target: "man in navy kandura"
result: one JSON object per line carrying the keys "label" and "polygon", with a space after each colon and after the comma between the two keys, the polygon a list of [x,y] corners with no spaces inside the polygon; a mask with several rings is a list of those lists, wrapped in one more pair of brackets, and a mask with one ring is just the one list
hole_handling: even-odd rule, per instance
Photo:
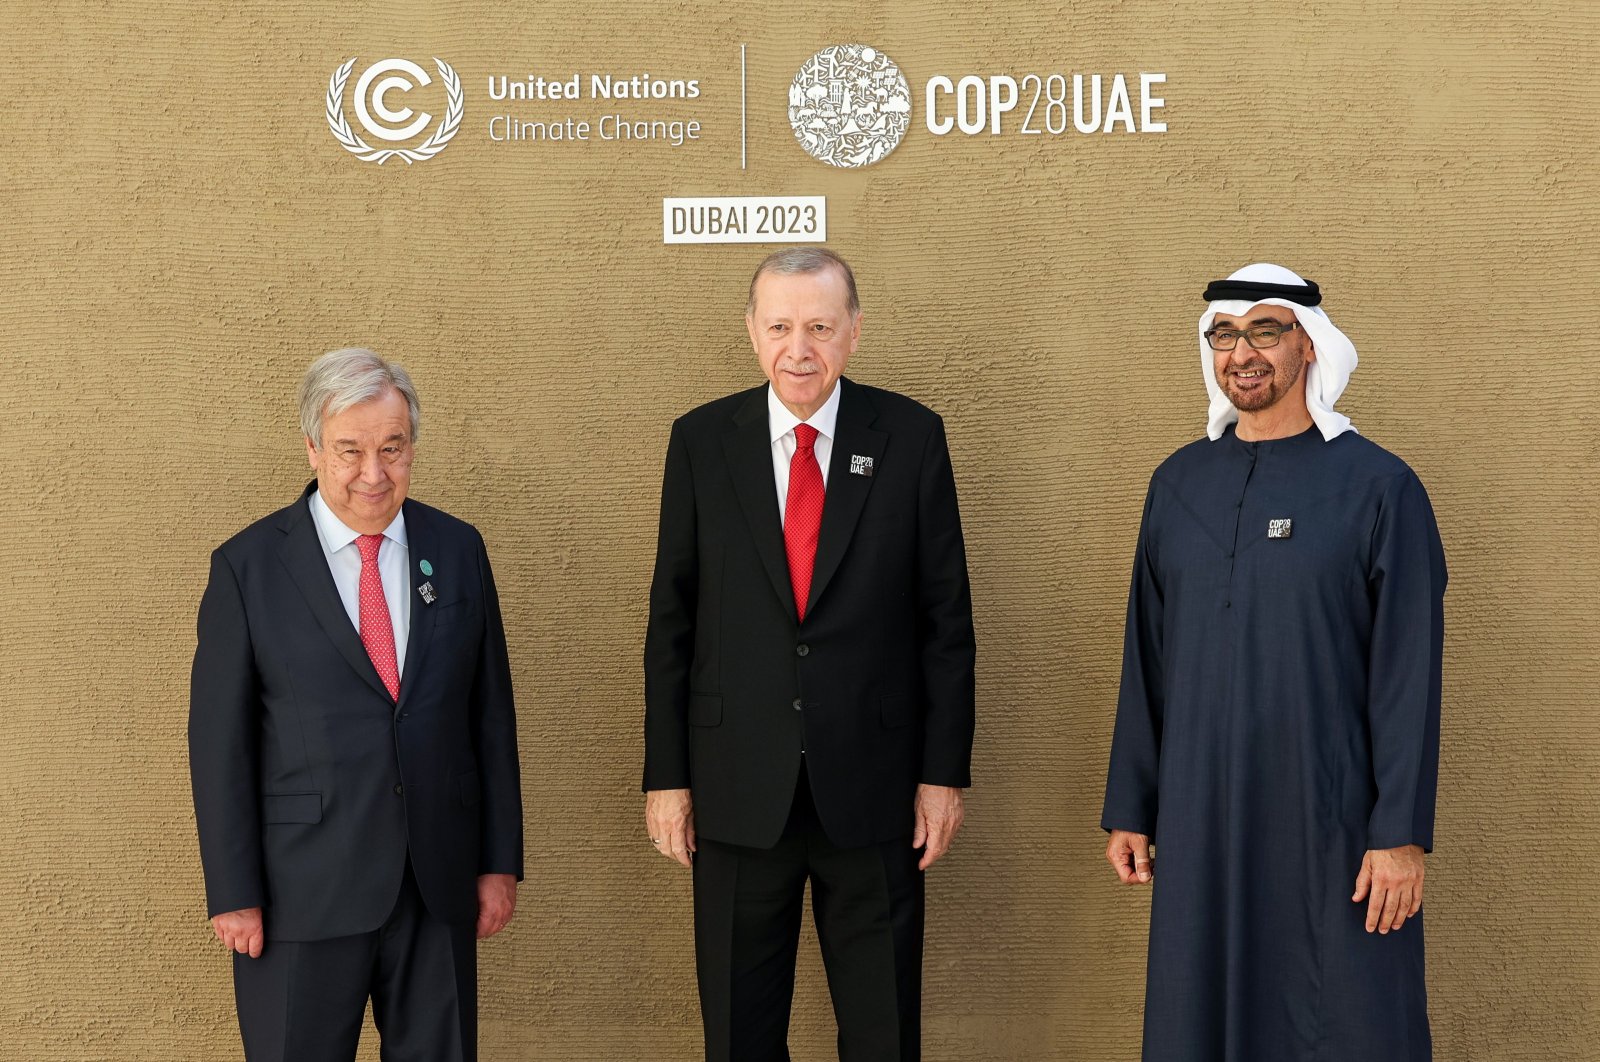
{"label": "man in navy kandura", "polygon": [[1321,309],[1319,287],[1282,267],[1260,264],[1210,285],[1199,327],[1202,363],[1212,400],[1207,438],[1180,449],[1157,469],[1149,486],[1132,574],[1122,677],[1102,825],[1111,834],[1106,855],[1125,884],[1154,883],[1144,1024],[1144,1062],[1424,1062],[1430,1058],[1421,913],[1424,853],[1431,850],[1438,755],[1445,560],[1429,498],[1407,464],[1359,435],[1333,407],[1356,363],[1355,349]]}

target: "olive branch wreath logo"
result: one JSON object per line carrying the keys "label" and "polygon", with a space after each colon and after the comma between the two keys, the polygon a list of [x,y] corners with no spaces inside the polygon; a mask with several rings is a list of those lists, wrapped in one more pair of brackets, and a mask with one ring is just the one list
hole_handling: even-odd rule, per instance
{"label": "olive branch wreath logo", "polygon": [[326,117],[332,133],[344,148],[364,161],[382,164],[392,157],[398,156],[408,164],[429,158],[441,151],[456,134],[464,113],[464,95],[460,79],[452,67],[442,59],[433,57],[446,90],[447,109],[439,127],[423,142],[414,148],[375,148],[352,129],[343,113],[343,99],[347,82],[358,57],[353,57],[335,70],[330,79],[326,100]]}

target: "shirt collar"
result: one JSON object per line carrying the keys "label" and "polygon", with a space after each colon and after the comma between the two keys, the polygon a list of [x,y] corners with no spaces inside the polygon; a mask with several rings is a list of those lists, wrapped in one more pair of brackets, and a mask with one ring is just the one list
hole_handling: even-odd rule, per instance
{"label": "shirt collar", "polygon": [[[329,553],[333,553],[349,545],[360,537],[360,533],[351,529],[340,520],[321,496],[320,490],[312,492],[310,502],[311,512],[319,535]],[[382,535],[403,547],[408,546],[402,508]]]}
{"label": "shirt collar", "polygon": [[[792,431],[797,424],[802,423],[778,398],[773,387],[769,382],[767,396],[770,441],[775,442]],[[842,387],[841,382],[836,380],[832,393],[819,409],[804,422],[815,428],[820,434],[831,441],[834,437]]]}

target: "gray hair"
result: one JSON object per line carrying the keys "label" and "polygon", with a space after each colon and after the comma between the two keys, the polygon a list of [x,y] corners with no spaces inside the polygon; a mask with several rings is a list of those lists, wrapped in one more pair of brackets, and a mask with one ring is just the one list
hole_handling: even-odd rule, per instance
{"label": "gray hair", "polygon": [[784,275],[809,274],[831,267],[839,269],[846,282],[849,310],[856,315],[861,309],[853,270],[841,256],[827,248],[807,247],[784,248],[770,254],[760,263],[751,279],[747,305],[747,315],[754,312],[756,285],[762,275],[769,273]]}
{"label": "gray hair", "polygon": [[299,387],[299,411],[302,431],[316,449],[321,449],[324,417],[339,414],[360,403],[380,397],[390,389],[398,391],[405,399],[409,408],[410,441],[416,443],[420,425],[420,404],[411,378],[404,368],[365,348],[345,348],[322,355],[308,369]]}

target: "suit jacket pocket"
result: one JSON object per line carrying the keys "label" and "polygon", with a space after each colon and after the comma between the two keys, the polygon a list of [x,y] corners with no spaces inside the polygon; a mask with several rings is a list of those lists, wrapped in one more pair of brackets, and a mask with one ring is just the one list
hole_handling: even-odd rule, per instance
{"label": "suit jacket pocket", "polygon": [[699,726],[719,726],[722,720],[722,705],[723,699],[721,695],[691,693],[688,710],[688,724]]}
{"label": "suit jacket pocket", "polygon": [[476,771],[471,771],[459,776],[459,783],[461,799],[465,806],[476,806],[480,800],[480,789],[479,776]]}
{"label": "suit jacket pocket", "polygon": [[321,792],[291,794],[267,794],[262,797],[263,822],[269,824],[288,824],[292,823],[309,824],[319,823],[322,817]]}
{"label": "suit jacket pocket", "polygon": [[880,700],[881,719],[883,726],[891,728],[910,725],[914,718],[913,701],[910,694],[885,694]]}
{"label": "suit jacket pocket", "polygon": [[439,605],[434,620],[435,630],[458,622],[474,614],[473,603],[470,599],[460,599],[455,601]]}

